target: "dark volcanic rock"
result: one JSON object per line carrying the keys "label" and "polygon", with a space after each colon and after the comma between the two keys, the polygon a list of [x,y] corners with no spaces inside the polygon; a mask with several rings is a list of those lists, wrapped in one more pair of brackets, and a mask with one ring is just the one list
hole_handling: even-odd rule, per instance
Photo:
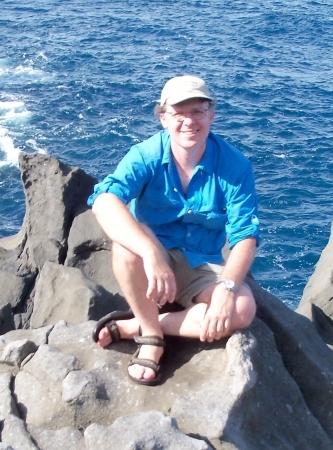
{"label": "dark volcanic rock", "polygon": [[249,450],[331,450],[333,446],[333,377],[332,282],[331,239],[308,284],[298,312],[292,311],[278,299],[263,289],[249,276],[247,280],[253,290],[258,305],[257,318],[249,328],[235,333],[228,339],[210,344],[188,339],[168,337],[164,366],[164,378],[161,386],[149,387],[134,384],[127,378],[127,364],[135,349],[133,341],[122,341],[105,349],[98,348],[90,337],[96,320],[111,310],[127,308],[111,269],[112,245],[85,204],[95,180],[80,169],[70,167],[49,156],[21,154],[20,164],[27,203],[26,217],[18,235],[0,240],[0,396],[1,448],[8,449],[108,449],[119,450],[164,448],[171,450],[186,449]]}

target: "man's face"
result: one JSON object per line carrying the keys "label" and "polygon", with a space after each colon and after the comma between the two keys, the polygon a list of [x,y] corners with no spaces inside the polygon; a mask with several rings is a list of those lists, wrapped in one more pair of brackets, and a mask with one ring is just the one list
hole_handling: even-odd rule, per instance
{"label": "man's face", "polygon": [[167,104],[165,106],[165,112],[160,115],[160,120],[163,127],[169,131],[171,138],[171,142],[185,149],[190,149],[196,147],[202,150],[205,150],[206,139],[209,134],[210,126],[213,122],[215,113],[214,108],[210,106],[208,101],[200,99],[191,99],[172,106]]}

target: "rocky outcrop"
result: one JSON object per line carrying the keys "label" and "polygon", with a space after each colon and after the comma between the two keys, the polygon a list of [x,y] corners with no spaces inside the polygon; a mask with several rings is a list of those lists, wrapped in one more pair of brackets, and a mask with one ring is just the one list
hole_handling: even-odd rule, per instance
{"label": "rocky outcrop", "polygon": [[84,203],[95,181],[81,170],[69,167],[49,156],[21,154],[20,164],[27,201],[27,212],[20,234],[0,240],[0,361],[0,397],[1,449],[115,449],[160,449],[326,450],[333,449],[333,357],[327,337],[332,332],[328,310],[311,296],[312,308],[325,324],[325,334],[314,318],[291,310],[278,299],[260,287],[250,275],[247,280],[253,290],[258,306],[257,317],[248,329],[236,332],[228,339],[211,344],[189,339],[167,337],[164,378],[161,386],[149,387],[133,384],[126,375],[128,361],[135,349],[133,341],[122,341],[105,349],[98,348],[90,337],[96,320],[111,310],[127,308],[111,269],[111,244]]}
{"label": "rocky outcrop", "polygon": [[332,348],[333,344],[333,267],[332,263],[333,245],[333,223],[332,226],[330,239],[322,253],[313,273],[308,282],[304,290],[302,299],[296,311],[310,319],[325,342]]}

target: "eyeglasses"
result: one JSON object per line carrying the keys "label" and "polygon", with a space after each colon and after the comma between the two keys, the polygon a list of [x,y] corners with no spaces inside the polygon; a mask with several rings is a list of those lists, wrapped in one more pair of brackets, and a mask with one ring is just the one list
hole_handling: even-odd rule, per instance
{"label": "eyeglasses", "polygon": [[189,112],[184,112],[174,113],[167,111],[164,112],[168,114],[178,122],[183,122],[189,114],[193,119],[198,120],[200,120],[204,118],[209,108],[204,110],[196,109],[195,109]]}

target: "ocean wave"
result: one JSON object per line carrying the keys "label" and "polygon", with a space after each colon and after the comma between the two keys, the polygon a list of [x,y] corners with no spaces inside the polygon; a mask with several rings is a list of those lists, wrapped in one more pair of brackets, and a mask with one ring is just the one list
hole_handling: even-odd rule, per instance
{"label": "ocean wave", "polygon": [[7,165],[11,165],[18,166],[18,157],[20,152],[19,148],[15,147],[13,139],[8,135],[8,129],[1,127],[0,128],[0,167]]}

